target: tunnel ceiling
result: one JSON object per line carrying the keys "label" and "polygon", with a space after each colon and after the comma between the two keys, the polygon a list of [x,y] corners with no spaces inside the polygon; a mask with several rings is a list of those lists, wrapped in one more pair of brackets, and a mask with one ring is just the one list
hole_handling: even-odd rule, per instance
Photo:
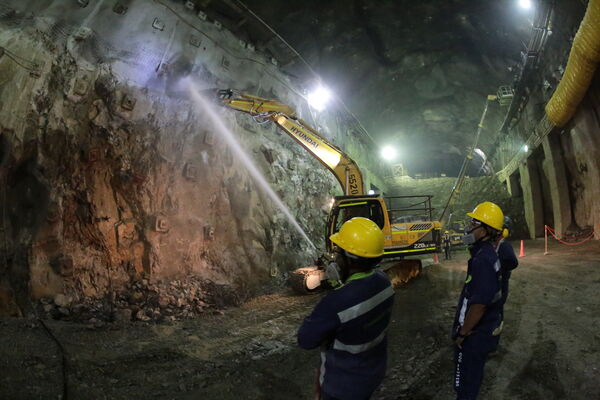
{"label": "tunnel ceiling", "polygon": [[[530,30],[531,11],[520,10],[513,0],[466,1],[412,0],[348,0],[275,2],[262,0],[245,0],[244,4],[270,25],[301,54],[329,86],[359,118],[380,145],[391,144],[397,146],[401,154],[399,161],[404,163],[412,173],[427,172],[456,173],[466,149],[472,142],[487,94],[496,93],[498,86],[511,83]],[[230,22],[230,26],[261,47],[271,50],[287,72],[306,83],[311,76],[302,62],[280,47],[277,40],[241,9],[235,1],[212,2],[204,0],[195,4]],[[505,111],[498,105],[491,109],[480,147],[487,153]]]}

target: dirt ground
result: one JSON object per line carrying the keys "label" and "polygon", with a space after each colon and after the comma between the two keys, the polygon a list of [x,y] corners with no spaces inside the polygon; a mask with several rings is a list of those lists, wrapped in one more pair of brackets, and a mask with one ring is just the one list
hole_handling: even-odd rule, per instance
{"label": "dirt ground", "polygon": [[[318,357],[317,351],[302,351],[295,346],[295,332],[303,319],[321,295],[299,296],[286,292],[255,299],[242,306],[193,319],[164,324],[138,322],[97,328],[64,321],[45,321],[67,351],[67,384],[69,399],[135,399],[150,398],[173,399],[311,399]],[[551,246],[551,254],[543,256],[543,241],[527,241],[525,245],[526,256],[513,275],[500,350],[487,363],[481,399],[600,399],[600,242],[589,242],[579,247]],[[373,399],[452,399],[452,349],[449,333],[459,292],[465,276],[465,250],[454,253],[454,260],[426,267],[422,275],[397,290],[393,321],[389,330],[390,360],[387,378]],[[1,319],[0,324],[0,399],[60,399],[63,388],[61,357],[56,345],[34,319]]]}

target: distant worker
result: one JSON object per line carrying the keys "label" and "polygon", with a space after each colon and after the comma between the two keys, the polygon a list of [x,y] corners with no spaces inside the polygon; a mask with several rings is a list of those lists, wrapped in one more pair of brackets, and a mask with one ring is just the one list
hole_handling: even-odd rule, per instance
{"label": "distant worker", "polygon": [[299,328],[298,335],[298,345],[306,350],[321,347],[321,363],[319,371],[319,393],[322,400],[332,399],[349,400],[368,399],[381,383],[385,375],[387,360],[387,342],[386,331],[390,321],[394,295],[394,291],[386,274],[374,269],[381,259],[384,251],[384,235],[378,226],[371,220],[359,216],[344,223],[339,232],[330,236],[330,240],[336,245],[336,260],[327,269],[328,279],[339,281],[340,285],[323,297]]}
{"label": "distant worker", "polygon": [[451,240],[450,236],[449,231],[445,231],[443,242],[444,242],[444,246],[445,258],[446,260],[450,260],[451,258]]}
{"label": "distant worker", "polygon": [[511,275],[511,271],[518,267],[518,260],[515,254],[513,247],[507,239],[512,231],[512,221],[509,216],[505,216],[502,234],[498,236],[496,247],[501,267],[501,288],[502,292],[501,305],[501,314],[502,322],[499,331],[501,331],[504,320],[504,307],[507,300],[509,289],[509,282]]}
{"label": "distant worker", "polygon": [[500,262],[494,246],[495,240],[503,229],[505,216],[499,206],[490,202],[485,202],[478,205],[472,212],[467,214],[471,219],[466,228],[463,240],[469,247],[471,257],[468,262],[467,276],[459,300],[453,328],[453,339],[455,343],[455,364],[454,387],[457,394],[457,400],[471,400],[476,399],[482,382],[485,362],[489,353],[496,349],[499,340],[498,329],[501,323],[501,305]]}

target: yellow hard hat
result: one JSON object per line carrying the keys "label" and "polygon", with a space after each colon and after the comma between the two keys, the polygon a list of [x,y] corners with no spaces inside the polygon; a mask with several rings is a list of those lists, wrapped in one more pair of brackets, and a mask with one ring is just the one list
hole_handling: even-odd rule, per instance
{"label": "yellow hard hat", "polygon": [[356,256],[367,258],[374,258],[381,257],[384,252],[384,235],[380,228],[372,221],[366,218],[360,217],[355,217],[345,222],[337,233],[333,234],[329,238],[332,242],[344,250]]}
{"label": "yellow hard hat", "polygon": [[449,231],[447,230],[443,233],[448,234],[449,234]]}
{"label": "yellow hard hat", "polygon": [[499,231],[502,231],[504,226],[504,215],[500,207],[492,202],[483,202],[476,206],[472,213],[467,213],[467,217],[468,216],[485,224]]}

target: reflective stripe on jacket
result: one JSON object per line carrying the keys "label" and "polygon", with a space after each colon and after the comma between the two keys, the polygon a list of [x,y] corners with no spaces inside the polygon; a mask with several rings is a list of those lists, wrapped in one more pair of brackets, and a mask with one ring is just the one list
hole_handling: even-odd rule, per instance
{"label": "reflective stripe on jacket", "polygon": [[390,321],[394,292],[387,276],[381,271],[374,271],[367,274],[356,274],[349,278],[346,284],[323,297],[311,314],[304,321],[298,332],[298,342],[301,347],[308,349],[322,346],[321,383],[322,389],[329,395],[345,399],[363,399],[369,396],[384,379],[387,357],[387,344],[386,331]]}

